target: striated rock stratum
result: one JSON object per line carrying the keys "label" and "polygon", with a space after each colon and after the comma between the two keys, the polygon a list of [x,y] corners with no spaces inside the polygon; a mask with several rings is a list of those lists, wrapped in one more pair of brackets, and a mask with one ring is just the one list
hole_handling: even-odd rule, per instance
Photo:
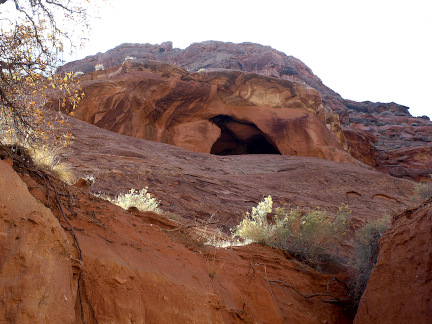
{"label": "striated rock stratum", "polygon": [[[415,118],[409,115],[408,108],[394,103],[359,103],[345,99],[327,87],[299,60],[266,46],[248,43],[236,44],[210,41],[194,44],[183,50],[173,48],[170,42],[159,45],[124,44],[112,50],[65,65],[59,71],[85,71],[79,78],[87,96],[68,121],[73,125],[74,143],[60,155],[70,165],[79,182],[74,186],[69,186],[2,146],[0,156],[12,158],[0,162],[0,323],[129,323],[262,324],[307,323],[320,324],[429,323],[431,316],[431,200],[421,202],[414,198],[416,181],[425,180],[432,171],[431,154],[432,122],[426,117]],[[351,211],[348,231],[336,239],[332,254],[310,263],[284,251],[259,244],[232,243],[230,232],[266,195],[272,195],[275,207],[319,209],[335,212],[346,203]],[[351,267],[354,233],[359,227],[387,215],[393,216],[391,225],[380,241],[377,262],[357,310],[349,290],[354,271]],[[163,214],[122,209],[94,195],[100,193],[112,196],[145,187],[160,203]],[[59,102],[54,93],[49,107],[59,109]],[[94,71],[95,64],[104,64],[105,70]]]}
{"label": "striated rock stratum", "polygon": [[189,74],[186,70],[155,61],[139,60],[127,60],[122,64],[103,71],[99,71],[80,77],[86,97],[74,113],[77,118],[102,128],[126,135],[174,145],[191,151],[223,155],[238,154],[272,154],[293,155],[317,157],[340,162],[356,162],[344,149],[346,142],[341,129],[338,115],[323,106],[319,92],[303,83],[265,76],[260,74],[229,70],[217,70],[200,72]]}
{"label": "striated rock stratum", "polygon": [[[385,173],[418,181],[427,179],[432,171],[431,142],[432,124],[427,117],[411,117],[407,107],[392,103],[357,102],[345,99],[329,88],[301,61],[269,47],[251,43],[238,44],[212,41],[193,44],[183,50],[173,47],[171,41],[160,45],[140,44],[123,44],[109,51],[66,64],[58,72],[79,71],[86,73],[81,78],[84,82],[85,92],[89,94],[77,114],[79,118],[107,129],[131,136],[172,144],[194,151],[221,154],[265,153],[319,157],[336,161],[353,162],[352,157]],[[103,64],[107,70],[94,72],[95,64]]]}

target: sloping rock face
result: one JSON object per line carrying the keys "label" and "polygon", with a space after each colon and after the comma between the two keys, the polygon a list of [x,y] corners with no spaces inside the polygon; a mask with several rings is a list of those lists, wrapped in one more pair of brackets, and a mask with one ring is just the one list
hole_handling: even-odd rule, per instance
{"label": "sloping rock face", "polygon": [[[221,249],[201,244],[191,237],[192,232],[181,228],[181,224],[150,212],[127,211],[92,196],[84,189],[63,186],[55,181],[58,191],[70,203],[64,210],[67,223],[60,215],[58,221],[43,204],[55,205],[52,199],[48,201],[45,186],[27,175],[21,175],[30,191],[42,203],[31,197],[26,187],[9,165],[0,161],[1,224],[0,271],[1,321],[7,323],[155,323],[181,324],[186,323],[204,324],[227,323],[330,323],[347,324],[353,321],[344,315],[341,306],[322,302],[323,297],[305,299],[299,294],[330,293],[337,298],[345,298],[345,286],[331,279],[339,273],[322,274],[292,259],[281,251],[257,245]],[[71,234],[73,230],[83,255],[79,273],[80,286],[72,272],[71,256],[76,258],[78,252]],[[285,288],[272,280],[292,285],[297,289]]]}
{"label": "sloping rock face", "polygon": [[74,125],[75,141],[66,157],[80,174],[92,174],[97,178],[90,190],[96,192],[102,191],[112,195],[134,188],[139,189],[148,186],[151,194],[161,201],[161,206],[165,211],[175,213],[189,219],[196,219],[208,220],[212,215],[223,222],[221,226],[227,231],[239,223],[245,212],[258,204],[263,196],[272,195],[276,207],[286,204],[304,207],[322,207],[336,212],[343,202],[353,210],[352,218],[360,223],[381,217],[386,213],[397,213],[415,205],[409,198],[414,195],[414,182],[397,178],[353,164],[338,163],[322,159],[294,156],[270,155],[246,155],[224,156],[196,153],[173,146],[120,135],[99,128],[76,119],[71,119]]}
{"label": "sloping rock face", "polygon": [[72,271],[71,254],[71,246],[66,234],[50,210],[32,196],[25,185],[9,164],[0,160],[0,306],[0,323],[72,323],[75,316],[74,310],[77,284]]}
{"label": "sloping rock face", "polygon": [[362,297],[354,323],[358,324],[375,323],[429,323],[432,317],[432,230],[431,226],[432,220],[432,201],[431,199],[415,210],[410,210],[393,218],[393,224],[380,241],[380,251],[376,266],[372,272],[366,289]]}
{"label": "sloping rock face", "polygon": [[[25,186],[8,165],[0,161],[0,211],[2,220],[0,254],[0,291],[5,311],[0,319],[6,322],[41,323],[35,314],[63,323],[101,323],[330,323],[344,324],[353,322],[339,305],[331,303],[328,296],[304,299],[299,293],[305,295],[328,292],[342,300],[346,293],[344,285],[332,280],[334,276],[344,281],[346,274],[330,268],[331,274],[320,273],[293,259],[281,251],[258,245],[222,249],[202,243],[212,241],[212,236],[200,236],[175,221],[151,212],[127,211],[94,197],[87,190],[57,184],[61,199],[68,203],[64,210],[67,224],[55,208],[45,216],[43,204],[54,206],[53,194],[48,202],[44,182],[39,183],[27,175],[21,175],[31,192],[41,203],[28,196]],[[178,217],[184,225],[193,220],[219,219],[226,230],[238,224],[244,212],[257,204],[264,195],[271,194],[277,205],[289,202],[292,206],[323,207],[335,211],[343,201],[353,209],[352,218],[355,224],[380,217],[384,213],[397,213],[412,205],[413,182],[396,178],[352,164],[344,164],[317,158],[275,155],[251,155],[221,156],[193,152],[171,145],[120,135],[72,118],[77,139],[66,156],[79,173],[95,175],[96,181],[91,190],[112,193],[148,186],[152,195],[161,200],[161,206],[168,215]],[[80,287],[77,283],[78,272],[72,261],[79,257],[71,234],[70,224],[77,238],[82,254]],[[64,232],[60,225],[70,230]]]}
{"label": "sloping rock face", "polygon": [[338,116],[323,106],[319,94],[316,90],[296,82],[268,77],[257,74],[238,71],[220,70],[190,74],[185,70],[154,61],[128,60],[119,66],[85,75],[81,79],[86,96],[75,112],[75,117],[102,128],[126,135],[174,145],[197,152],[227,155],[231,154],[266,153],[317,157],[340,162],[356,162],[353,158],[343,150],[346,143],[339,122]]}

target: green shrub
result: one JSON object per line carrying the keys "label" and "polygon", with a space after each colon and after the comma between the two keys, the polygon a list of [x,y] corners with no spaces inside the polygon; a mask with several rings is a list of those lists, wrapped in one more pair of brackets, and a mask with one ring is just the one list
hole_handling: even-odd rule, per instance
{"label": "green shrub", "polygon": [[284,250],[295,257],[305,261],[312,262],[317,261],[328,255],[338,242],[338,238],[345,234],[348,228],[347,223],[347,217],[351,212],[345,204],[341,207],[336,215],[329,214],[327,211],[318,208],[311,211],[304,211],[299,208],[287,210],[284,208],[277,208],[271,224],[267,220],[267,215],[272,212],[272,199],[269,195],[261,201],[256,208],[254,206],[251,213],[246,213],[246,215],[239,225],[232,230],[234,236],[239,236],[250,242],[260,243],[276,247]]}
{"label": "green shrub", "polygon": [[158,213],[162,213],[162,211],[159,207],[158,209],[159,203],[156,199],[151,197],[150,193],[147,192],[147,187],[138,191],[134,189],[130,189],[129,193],[117,195],[114,199],[105,194],[96,194],[97,197],[107,200],[112,203],[121,207],[126,210],[132,207],[136,208],[140,211],[152,211]]}
{"label": "green shrub", "polygon": [[390,223],[390,217],[386,216],[367,224],[356,232],[354,243],[354,255],[352,265],[355,270],[355,274],[350,285],[351,298],[357,305],[361,297],[365,289],[370,275],[376,263],[379,252],[379,240],[386,231]]}
{"label": "green shrub", "polygon": [[[415,185],[415,189],[416,195],[414,198],[418,198],[424,200],[426,200],[432,197],[432,181],[426,181],[427,182],[423,181],[422,182]],[[430,176],[432,180],[432,173]]]}

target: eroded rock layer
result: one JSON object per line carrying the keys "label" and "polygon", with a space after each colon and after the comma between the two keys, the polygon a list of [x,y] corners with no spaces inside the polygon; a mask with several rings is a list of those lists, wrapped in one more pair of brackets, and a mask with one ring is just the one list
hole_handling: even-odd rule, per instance
{"label": "eroded rock layer", "polygon": [[349,151],[353,156],[383,172],[388,173],[393,176],[413,179],[417,181],[430,179],[429,175],[432,174],[432,123],[427,116],[419,117],[404,116],[396,111],[381,111],[381,113],[357,112],[350,110],[349,116],[344,125],[343,130],[349,146]]}
{"label": "eroded rock layer", "polygon": [[[161,61],[170,72],[165,72],[163,76],[172,76],[177,73],[186,79],[189,72],[194,76],[196,71],[204,72],[219,69],[258,73],[282,80],[294,81],[318,90],[323,108],[315,113],[326,125],[336,138],[340,146],[355,158],[369,165],[394,176],[413,179],[417,181],[427,179],[432,171],[432,161],[427,147],[431,147],[431,135],[432,125],[426,116],[416,118],[409,115],[408,107],[392,103],[357,102],[344,99],[338,94],[324,85],[311,69],[299,60],[269,47],[251,43],[236,44],[213,41],[192,44],[184,50],[173,48],[171,41],[159,45],[141,44],[123,44],[105,53],[100,53],[75,62],[71,62],[60,68],[58,72],[73,71],[85,72],[84,79],[106,78],[106,72],[93,73],[96,64],[103,64],[107,69],[123,64],[126,59],[146,60],[146,69],[158,74],[152,60]],[[178,134],[166,134],[170,139],[177,135],[182,135],[181,144],[195,151],[197,146],[204,145],[198,150],[220,154],[239,154],[246,152],[257,152],[256,147],[263,147],[262,152],[305,155],[294,147],[280,149],[265,133],[258,132],[244,140],[240,138],[249,126],[248,135],[256,125],[241,120],[237,120],[231,115],[220,115],[232,119],[236,130],[242,129],[241,134],[237,132],[233,133],[229,127],[222,127],[220,136],[214,148],[209,144],[220,130],[207,122],[191,123],[186,127],[181,127]],[[309,146],[307,156],[318,156],[338,160],[340,154],[321,149],[317,150]],[[198,129],[209,134],[204,140],[200,137],[193,141]],[[239,106],[244,98],[229,101],[230,106],[236,101]],[[305,140],[303,134],[299,140],[305,143],[311,143],[310,139]],[[130,101],[126,99],[119,105],[127,105]],[[340,119],[346,136],[340,130]],[[218,87],[217,95],[221,94],[223,89]],[[303,128],[305,123],[294,123]],[[385,127],[389,122],[396,127]],[[415,149],[403,149],[415,145]],[[298,136],[289,140],[298,141]],[[399,152],[388,152],[397,148]],[[326,145],[330,143],[320,143],[319,146]],[[99,120],[101,113],[94,120]],[[322,136],[318,131],[315,136]],[[173,143],[166,139],[166,143]],[[171,96],[170,100],[176,99]]]}
{"label": "eroded rock layer", "polygon": [[0,160],[0,306],[0,323],[73,323],[75,315],[74,307],[75,303],[77,284],[76,278],[73,274],[71,244],[65,232],[50,210],[32,196],[25,185],[9,164]]}
{"label": "eroded rock layer", "polygon": [[361,223],[378,218],[387,213],[396,213],[415,204],[409,199],[414,195],[414,182],[394,177],[350,163],[339,163],[323,159],[295,156],[271,155],[246,155],[222,156],[193,152],[174,146],[116,134],[73,118],[74,132],[77,137],[67,157],[79,174],[93,174],[97,180],[90,189],[95,192],[102,191],[113,195],[133,188],[140,189],[148,186],[150,191],[160,201],[163,209],[190,219],[196,218],[207,220],[213,215],[223,221],[222,227],[228,231],[230,227],[237,225],[244,213],[259,203],[263,196],[272,195],[276,206],[288,205],[306,207],[321,207],[334,211],[343,203],[348,205],[353,211],[352,218]]}
{"label": "eroded rock layer", "polygon": [[82,120],[108,130],[126,135],[174,145],[195,152],[223,154],[268,153],[317,157],[340,162],[356,162],[344,149],[346,142],[339,124],[339,117],[323,106],[318,91],[301,83],[282,79],[272,78],[259,74],[228,70],[219,70],[189,74],[186,70],[155,61],[137,60],[127,60],[120,66],[82,76],[83,88],[86,96],[75,112],[75,116]]}
{"label": "eroded rock layer", "polygon": [[[322,274],[293,260],[284,253],[264,246],[256,245],[223,249],[205,245],[206,237],[200,236],[193,238],[190,231],[181,230],[181,224],[150,212],[127,211],[88,194],[87,190],[70,187],[64,192],[60,183],[52,180],[64,197],[71,199],[64,218],[53,208],[56,217],[43,204],[54,205],[53,195],[48,200],[45,185],[26,175],[22,175],[23,182],[10,166],[0,160],[0,231],[0,295],[1,299],[0,321],[6,323],[139,323],[205,324],[226,323],[320,323],[324,322],[346,324],[352,321],[345,315],[341,306],[323,303],[321,297],[305,301],[301,295],[327,291],[337,298],[344,298],[345,287],[332,279],[335,274]],[[278,283],[295,285],[296,291]],[[77,260],[79,250],[82,255],[82,261]]]}

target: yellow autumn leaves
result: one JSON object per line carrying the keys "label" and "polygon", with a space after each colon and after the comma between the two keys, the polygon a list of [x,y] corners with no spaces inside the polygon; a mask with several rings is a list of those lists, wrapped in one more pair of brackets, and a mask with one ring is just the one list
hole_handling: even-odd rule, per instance
{"label": "yellow autumn leaves", "polygon": [[[43,21],[35,29],[27,24],[17,24],[11,31],[3,31],[0,35],[0,47],[2,51],[0,75],[0,128],[2,132],[17,133],[13,136],[29,139],[41,140],[50,140],[55,144],[68,144],[71,137],[70,126],[67,122],[67,117],[59,113],[71,113],[84,96],[81,86],[74,78],[73,73],[67,73],[63,75],[55,74],[53,68],[57,62],[56,56],[52,54],[51,50],[57,50],[63,46],[61,43],[50,44],[51,38]],[[51,110],[45,109],[48,105]],[[34,37],[36,31],[38,38]],[[68,129],[61,129],[67,126]]]}

